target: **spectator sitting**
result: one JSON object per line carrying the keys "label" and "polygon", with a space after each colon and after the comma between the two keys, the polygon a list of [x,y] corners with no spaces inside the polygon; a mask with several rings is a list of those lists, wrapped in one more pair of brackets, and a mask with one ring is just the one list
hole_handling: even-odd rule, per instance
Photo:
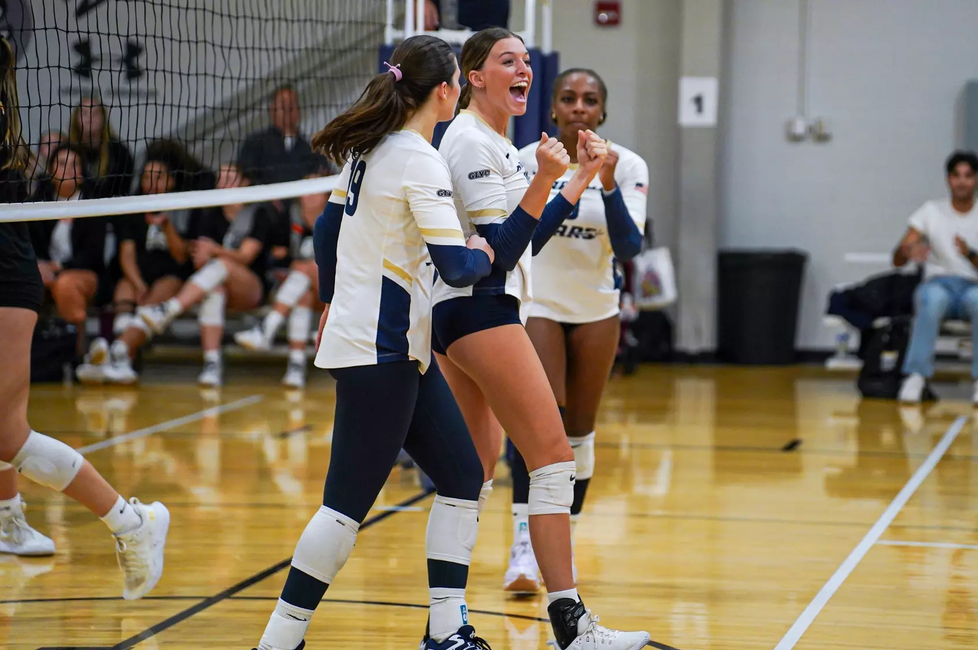
{"label": "spectator sitting", "polygon": [[[163,333],[175,318],[194,305],[200,304],[199,317],[205,368],[197,380],[203,386],[220,386],[223,380],[223,367],[221,351],[225,319],[225,307],[235,310],[252,310],[262,303],[266,290],[264,281],[267,256],[263,249],[268,238],[270,223],[267,213],[255,204],[231,204],[201,210],[193,219],[186,239],[191,240],[191,257],[196,271],[183,286],[175,297],[161,304],[137,308],[137,313],[156,334]],[[247,179],[236,164],[225,164],[221,168],[217,183],[218,189],[231,189],[248,185]]]}
{"label": "spectator sitting", "polygon": [[114,136],[108,120],[107,112],[103,104],[96,97],[84,97],[71,114],[68,142],[79,148],[82,154],[85,174],[91,185],[90,198],[101,198],[127,195],[130,191],[134,173],[134,160],[127,147]]}
{"label": "spectator sitting", "polygon": [[[911,261],[924,264],[924,280],[917,288],[914,295],[915,312],[910,343],[907,350],[903,370],[907,376],[902,384],[899,396],[900,402],[919,403],[927,381],[934,373],[934,350],[942,321],[946,318],[970,320],[972,325],[972,339],[978,341],[978,253],[978,211],[975,204],[976,180],[978,157],[974,153],[958,151],[951,155],[946,164],[947,180],[951,195],[950,200],[928,201],[910,217],[908,229],[893,255],[893,264],[899,267]],[[972,377],[975,381],[974,401],[978,404],[978,353],[972,359]]]}
{"label": "spectator sitting", "polygon": [[297,94],[293,86],[285,85],[274,90],[269,110],[272,126],[252,134],[241,144],[237,161],[242,173],[256,184],[266,184],[299,180],[323,166],[325,159],[313,152],[309,141],[299,132],[300,110]]}
{"label": "spectator sitting", "polygon": [[42,134],[36,155],[32,155],[33,163],[29,168],[29,177],[31,181],[31,194],[36,194],[40,189],[48,180],[47,170],[48,162],[53,151],[66,144],[67,138],[60,131],[52,131]]}
{"label": "spectator sitting", "polygon": [[[140,305],[161,303],[174,297],[193,271],[186,234],[191,228],[192,212],[184,210],[171,212],[152,212],[121,217],[117,222],[120,244],[119,259],[123,276],[116,285],[114,299],[116,314],[115,331],[120,337],[110,346],[104,338],[97,338],[91,345],[85,362],[75,373],[83,384],[133,384],[139,379],[132,366],[132,360],[138,350],[151,336],[151,330],[141,319],[134,317],[135,308]],[[191,158],[179,144],[158,142],[150,145],[140,178],[140,195],[154,195],[178,191],[178,177]]]}
{"label": "spectator sitting", "polygon": [[[318,300],[318,272],[313,249],[313,230],[316,219],[325,209],[329,193],[301,196],[290,208],[291,225],[291,243],[289,249],[290,273],[276,293],[273,308],[267,315],[262,323],[251,329],[237,333],[234,338],[238,344],[250,350],[269,350],[279,328],[288,317],[288,337],[290,353],[287,371],[282,381],[283,385],[294,388],[304,388],[306,373],[306,353],[312,325],[312,307],[323,304]],[[310,174],[309,178],[318,177]]]}
{"label": "spectator sitting", "polygon": [[[31,236],[44,285],[49,290],[61,317],[78,328],[78,352],[84,350],[84,325],[88,307],[96,296],[103,275],[106,226],[105,218],[90,217],[78,219],[68,218],[53,221],[31,222]],[[83,176],[81,154],[76,148],[66,145],[55,150],[48,162],[47,173],[50,179],[40,194],[44,200],[69,201],[88,198],[83,189]]]}

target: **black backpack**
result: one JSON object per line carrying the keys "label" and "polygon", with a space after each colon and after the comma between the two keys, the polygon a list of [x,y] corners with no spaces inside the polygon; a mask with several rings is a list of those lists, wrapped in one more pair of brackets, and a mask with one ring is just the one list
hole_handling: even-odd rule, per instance
{"label": "black backpack", "polygon": [[[909,344],[911,327],[911,317],[906,316],[892,318],[886,326],[862,331],[869,338],[860,345],[860,354],[864,363],[857,380],[857,388],[862,396],[868,398],[897,399],[905,375],[902,370],[907,348]],[[932,400],[936,398],[928,386],[923,393],[923,400]]]}
{"label": "black backpack", "polygon": [[66,365],[73,368],[76,355],[77,337],[77,328],[58,318],[39,320],[34,330],[31,348],[31,382],[39,383],[61,382],[64,378]]}

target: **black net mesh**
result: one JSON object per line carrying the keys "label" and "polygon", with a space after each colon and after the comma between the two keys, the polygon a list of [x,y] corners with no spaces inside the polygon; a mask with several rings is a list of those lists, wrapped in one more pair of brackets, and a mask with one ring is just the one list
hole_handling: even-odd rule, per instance
{"label": "black net mesh", "polygon": [[31,164],[32,190],[41,198],[50,198],[53,167],[74,165],[65,151],[52,155],[58,143],[72,143],[85,177],[83,199],[140,193],[139,176],[145,157],[165,159],[180,176],[179,190],[212,188],[219,164],[238,160],[255,183],[271,183],[299,179],[312,172],[328,171],[325,160],[311,153],[307,145],[312,133],[353,102],[376,69],[378,48],[384,38],[385,0],[0,0],[0,28],[17,50],[20,111],[24,138],[38,159]]}

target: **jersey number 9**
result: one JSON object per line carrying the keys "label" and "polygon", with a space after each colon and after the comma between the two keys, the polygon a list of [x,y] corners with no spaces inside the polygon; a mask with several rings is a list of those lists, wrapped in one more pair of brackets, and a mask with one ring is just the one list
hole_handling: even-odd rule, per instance
{"label": "jersey number 9", "polygon": [[351,163],[351,169],[350,180],[347,193],[347,200],[345,209],[345,213],[350,216],[354,215],[358,205],[359,195],[366,167],[365,161],[356,159]]}

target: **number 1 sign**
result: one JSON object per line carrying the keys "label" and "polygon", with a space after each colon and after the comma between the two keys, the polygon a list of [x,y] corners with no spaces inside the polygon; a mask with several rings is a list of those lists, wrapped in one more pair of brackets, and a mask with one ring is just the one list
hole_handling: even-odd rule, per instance
{"label": "number 1 sign", "polygon": [[682,77],[680,81],[679,102],[679,124],[684,127],[712,127],[717,125],[718,105],[718,79],[714,77]]}

